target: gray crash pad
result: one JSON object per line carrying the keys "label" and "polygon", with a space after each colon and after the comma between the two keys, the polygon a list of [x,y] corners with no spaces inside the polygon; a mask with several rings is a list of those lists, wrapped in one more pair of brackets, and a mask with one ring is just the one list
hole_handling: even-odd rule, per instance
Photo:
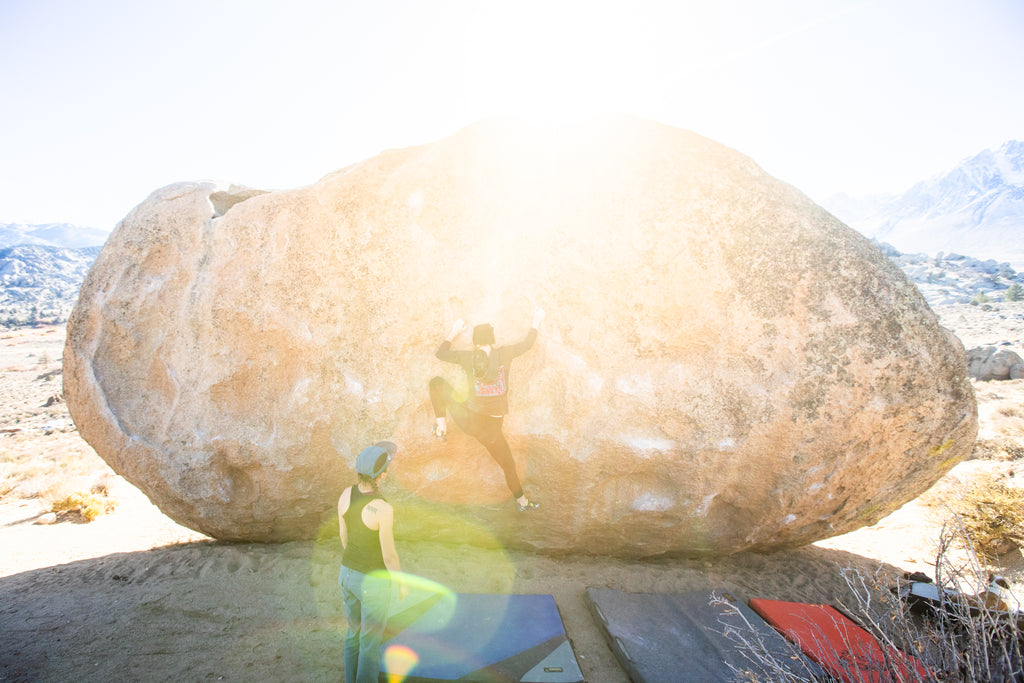
{"label": "gray crash pad", "polygon": [[[767,653],[782,667],[798,675],[808,677],[823,675],[822,670],[785,639],[744,603],[723,590],[670,594],[628,593],[609,589],[587,588],[586,598],[593,615],[602,627],[614,653],[634,683],[661,683],[675,681],[682,683],[711,683],[737,680],[737,671],[765,673],[745,656],[741,638]],[[711,604],[713,594],[723,598],[729,605]]]}

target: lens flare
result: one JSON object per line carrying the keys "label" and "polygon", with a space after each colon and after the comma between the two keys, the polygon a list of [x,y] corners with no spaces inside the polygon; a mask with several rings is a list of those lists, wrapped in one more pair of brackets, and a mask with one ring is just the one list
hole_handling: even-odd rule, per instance
{"label": "lens flare", "polygon": [[411,672],[419,662],[419,657],[416,652],[406,646],[398,645],[393,645],[386,648],[384,654],[384,660],[387,671],[387,679],[388,683],[401,683]]}

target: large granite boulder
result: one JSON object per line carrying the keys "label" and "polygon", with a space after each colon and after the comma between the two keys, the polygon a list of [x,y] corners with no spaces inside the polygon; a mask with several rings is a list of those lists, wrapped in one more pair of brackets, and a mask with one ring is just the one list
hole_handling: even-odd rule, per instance
{"label": "large granite boulder", "polygon": [[[803,544],[870,524],[926,489],[972,449],[978,423],[962,345],[938,323],[914,285],[871,243],[741,154],[693,133],[634,118],[616,117],[574,127],[552,128],[511,120],[487,120],[433,144],[383,153],[300,189],[267,193],[204,182],[178,184],[156,191],[120,223],[92,267],[68,326],[64,377],[68,406],[83,436],[111,466],[146,493],[169,517],[222,539],[276,540],[309,537],[325,524],[363,446],[383,438],[400,444],[387,491],[398,507],[398,536],[500,544],[545,551],[650,556],[666,553],[725,553]],[[437,373],[460,384],[460,371],[433,356],[455,318],[495,324],[499,345],[524,337],[535,305],[548,311],[535,347],[513,364],[511,410],[504,427],[538,512],[516,513],[499,468],[478,443],[454,430],[445,442],[432,438],[427,383]]]}

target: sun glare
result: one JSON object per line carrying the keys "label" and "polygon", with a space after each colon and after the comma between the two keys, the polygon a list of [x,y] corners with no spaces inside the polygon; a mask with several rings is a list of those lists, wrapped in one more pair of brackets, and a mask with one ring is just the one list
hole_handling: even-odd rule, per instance
{"label": "sun glare", "polygon": [[622,15],[573,4],[547,3],[530,12],[519,6],[513,13],[497,5],[484,5],[468,20],[467,31],[471,37],[462,56],[466,87],[494,114],[519,116],[538,123],[559,125],[576,122],[597,112],[634,110],[639,102],[655,90],[645,83],[645,74],[650,74],[656,58],[641,21],[630,15]]}

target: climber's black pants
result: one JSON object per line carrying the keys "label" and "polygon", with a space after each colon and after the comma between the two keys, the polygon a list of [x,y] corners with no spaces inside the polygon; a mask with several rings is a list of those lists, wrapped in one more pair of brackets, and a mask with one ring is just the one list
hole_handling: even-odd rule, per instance
{"label": "climber's black pants", "polygon": [[453,388],[448,381],[440,377],[434,377],[429,384],[431,402],[436,417],[444,417],[447,411],[462,431],[478,440],[486,449],[503,470],[507,485],[515,498],[522,498],[523,492],[511,451],[502,431],[503,417],[484,415],[471,411],[465,402],[458,401]]}

